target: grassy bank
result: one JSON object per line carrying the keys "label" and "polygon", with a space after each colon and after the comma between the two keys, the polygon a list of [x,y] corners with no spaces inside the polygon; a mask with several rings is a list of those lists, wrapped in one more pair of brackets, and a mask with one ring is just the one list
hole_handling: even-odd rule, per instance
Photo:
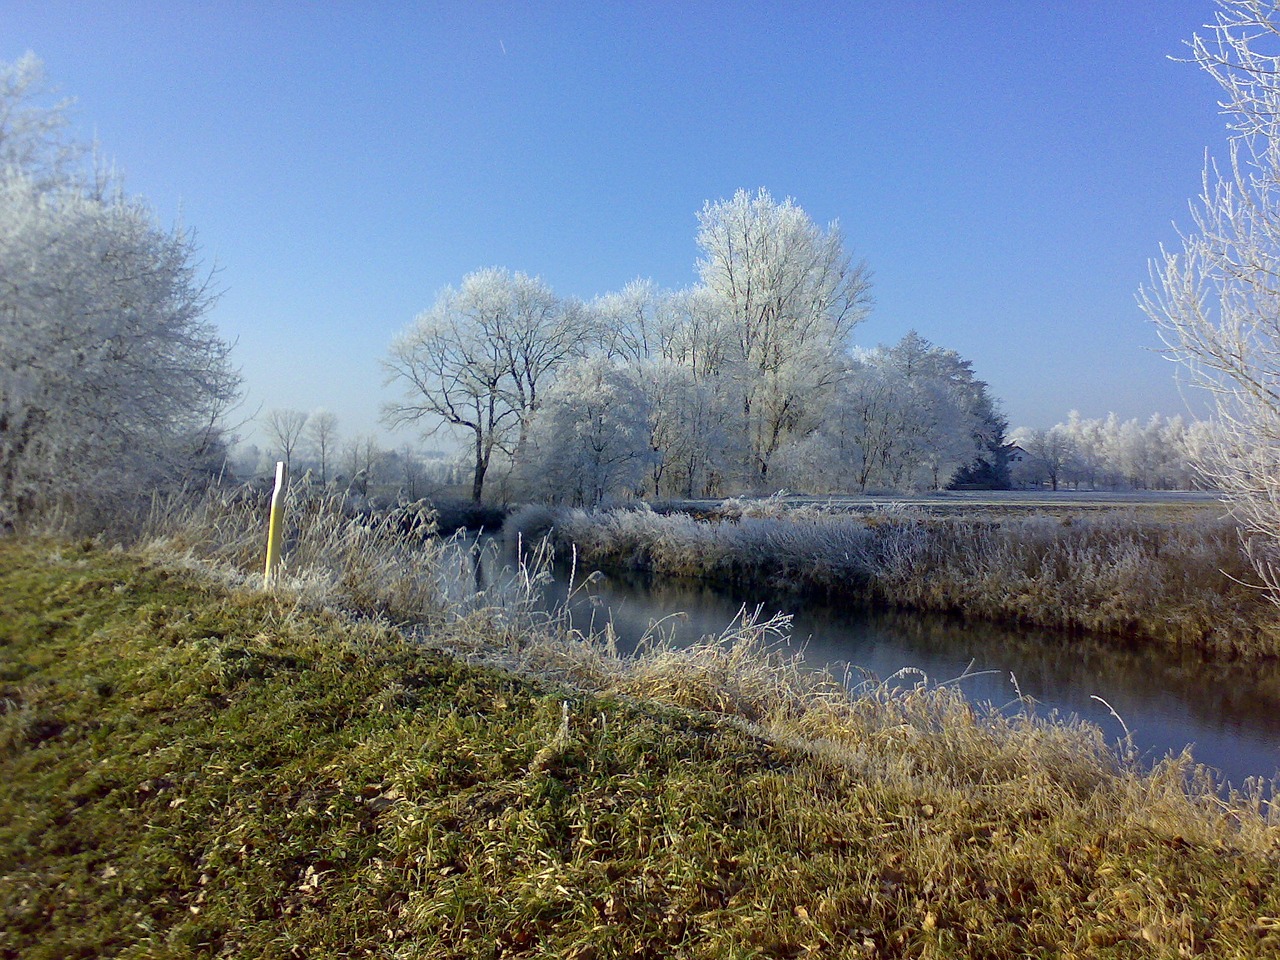
{"label": "grassy bank", "polygon": [[[1177,763],[1143,774],[1118,761],[1095,730],[988,713],[949,690],[868,688],[852,696],[769,659],[759,642],[771,627],[740,626],[735,639],[626,664],[578,637],[513,636],[491,612],[438,621],[414,644],[392,629],[307,609],[294,592],[272,596],[216,584],[203,575],[88,544],[0,540],[0,957],[382,956],[386,957],[1105,956],[1265,956],[1280,950],[1280,832],[1257,797],[1222,801]],[[445,656],[440,648],[479,650],[482,642],[552,679],[532,680]]]}
{"label": "grassy bank", "polygon": [[979,518],[888,510],[854,515],[809,507],[708,522],[683,514],[660,515],[643,509],[601,512],[529,510],[512,518],[511,527],[530,539],[551,528],[561,553],[575,548],[579,563],[589,568],[647,570],[661,575],[691,577],[754,590],[807,592],[848,602],[901,606],[1070,631],[1085,631],[1182,648],[1223,659],[1280,657],[1280,610],[1252,585],[1257,576],[1243,557],[1235,525],[1212,510],[1180,510],[1174,518],[1155,512],[1118,511],[1049,517],[987,512]]}

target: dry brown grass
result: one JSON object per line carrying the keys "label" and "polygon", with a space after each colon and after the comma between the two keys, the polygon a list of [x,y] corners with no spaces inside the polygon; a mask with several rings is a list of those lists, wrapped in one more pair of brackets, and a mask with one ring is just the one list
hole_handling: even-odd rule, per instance
{"label": "dry brown grass", "polygon": [[[386,617],[394,621],[425,621],[440,617],[447,605],[438,569],[444,542],[435,536],[435,515],[424,503],[409,504],[375,517],[353,513],[344,497],[295,485],[289,489],[284,506],[285,523],[279,579],[300,602]],[[180,497],[155,503],[137,538],[144,548],[159,555],[176,556],[217,569],[234,582],[253,583],[261,578],[265,554],[267,500],[241,490],[214,490],[195,498]]]}
{"label": "dry brown grass", "polygon": [[1237,527],[1211,510],[1173,519],[1157,514],[1122,511],[1060,518],[1016,515],[997,520],[933,515],[909,509],[854,515],[809,507],[785,514],[706,522],[681,514],[661,516],[642,509],[596,513],[562,511],[535,526],[550,529],[561,549],[575,548],[583,564],[604,569],[637,568],[668,576],[693,577],[757,590],[809,592],[846,601],[911,607],[1182,647],[1220,658],[1273,658],[1280,655],[1280,621],[1241,550]]}

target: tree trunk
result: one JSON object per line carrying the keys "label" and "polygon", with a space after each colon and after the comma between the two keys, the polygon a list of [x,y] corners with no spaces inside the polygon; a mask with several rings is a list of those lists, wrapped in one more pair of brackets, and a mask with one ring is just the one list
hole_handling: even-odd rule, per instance
{"label": "tree trunk", "polygon": [[482,502],[483,485],[487,468],[487,459],[484,454],[483,444],[481,435],[477,431],[475,447],[475,464],[473,476],[472,495],[473,502],[477,504]]}

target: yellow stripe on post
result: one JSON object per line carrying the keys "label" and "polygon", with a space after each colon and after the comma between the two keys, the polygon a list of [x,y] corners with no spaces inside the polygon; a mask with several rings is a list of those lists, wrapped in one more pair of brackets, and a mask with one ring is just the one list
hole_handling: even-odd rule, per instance
{"label": "yellow stripe on post", "polygon": [[267,549],[264,576],[264,588],[270,586],[279,561],[284,495],[287,482],[287,465],[281,461],[276,464],[275,486],[271,500],[268,531]]}

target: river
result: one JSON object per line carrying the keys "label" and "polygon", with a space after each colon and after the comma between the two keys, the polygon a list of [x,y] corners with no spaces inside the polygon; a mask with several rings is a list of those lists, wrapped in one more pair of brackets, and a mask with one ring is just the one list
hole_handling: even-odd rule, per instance
{"label": "river", "polygon": [[[555,581],[542,586],[538,603],[548,611],[567,601],[574,625],[581,629],[612,623],[621,650],[628,652],[657,626],[679,646],[722,632],[744,607],[762,606],[765,617],[779,611],[792,616],[791,647],[803,653],[806,663],[858,681],[868,674],[884,680],[906,669],[922,670],[932,683],[955,680],[972,701],[1013,707],[1020,696],[1033,700],[1038,715],[1078,716],[1101,727],[1116,742],[1128,732],[1140,758],[1149,765],[1190,745],[1195,760],[1214,768],[1236,787],[1249,777],[1275,778],[1280,771],[1280,670],[1211,664],[1196,658],[1179,659],[1163,649],[1127,650],[1112,641],[1064,635],[1034,628],[1012,628],[911,611],[872,611],[803,599],[730,595],[701,583],[620,574],[578,583],[570,592],[568,568],[555,568]],[[469,583],[498,589],[512,577],[511,555],[487,537],[481,542],[458,540],[458,562]]]}

